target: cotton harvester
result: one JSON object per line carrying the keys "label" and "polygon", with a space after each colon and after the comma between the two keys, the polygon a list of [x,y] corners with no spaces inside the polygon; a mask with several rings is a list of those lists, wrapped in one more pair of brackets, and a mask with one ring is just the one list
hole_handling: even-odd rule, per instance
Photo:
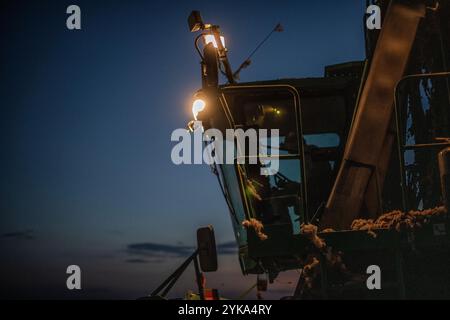
{"label": "cotton harvester", "polygon": [[[446,1],[431,1],[372,0],[366,5],[378,5],[383,19],[380,31],[365,29],[366,61],[347,62],[325,67],[324,77],[261,81],[248,83],[237,83],[237,72],[232,72],[223,37],[218,26],[204,23],[198,11],[193,11],[188,20],[191,31],[198,33],[195,44],[201,58],[202,88],[195,94],[194,115],[203,125],[202,130],[213,128],[223,131],[236,128],[279,129],[279,171],[273,175],[260,175],[264,163],[236,160],[234,164],[216,164],[214,169],[229,208],[238,248],[239,261],[244,275],[254,274],[265,275],[272,282],[283,270],[302,269],[297,286],[293,288],[292,299],[327,298],[450,298],[450,232],[447,212],[450,202],[450,4]],[[367,288],[367,269],[376,265],[381,271],[381,285],[376,288]],[[199,253],[202,266],[215,252],[214,245],[199,241]],[[220,85],[221,73],[226,82]],[[255,156],[246,151],[245,158]]]}

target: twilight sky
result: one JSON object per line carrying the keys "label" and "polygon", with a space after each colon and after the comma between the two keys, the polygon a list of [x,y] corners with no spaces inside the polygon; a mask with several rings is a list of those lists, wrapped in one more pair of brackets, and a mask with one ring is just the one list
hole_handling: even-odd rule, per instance
{"label": "twilight sky", "polygon": [[[200,65],[193,44],[194,35],[189,33],[186,19],[192,9],[200,10],[205,21],[220,25],[226,39],[232,65],[235,69],[266,34],[280,21],[286,31],[274,35],[253,58],[251,67],[241,72],[241,81],[314,76],[322,76],[324,65],[364,59],[363,22],[365,0],[326,1],[174,1],[102,0],[40,1],[8,0],[0,4],[0,205],[0,297],[39,298],[116,298],[133,299],[147,294],[186,258],[195,242],[195,232],[198,226],[214,224],[221,254],[219,272],[208,276],[208,285],[219,289],[224,296],[236,297],[253,283],[255,278],[241,276],[232,242],[234,238],[227,209],[215,179],[206,165],[176,166],[172,164],[170,134],[175,129],[184,127],[191,117],[189,104],[192,95],[200,86]],[[66,269],[71,263],[81,266],[83,291],[75,292],[66,290]],[[66,27],[66,9],[71,3],[80,6],[82,15],[82,31],[69,31]],[[266,296],[277,297],[288,294],[296,275],[292,272],[278,281]],[[173,296],[182,296],[187,289],[195,289],[192,271],[188,271],[173,292]]]}

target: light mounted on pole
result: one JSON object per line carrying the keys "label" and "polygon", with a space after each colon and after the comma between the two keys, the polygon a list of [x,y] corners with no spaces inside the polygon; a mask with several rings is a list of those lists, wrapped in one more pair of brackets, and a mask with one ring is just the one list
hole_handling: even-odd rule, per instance
{"label": "light mounted on pole", "polygon": [[[209,34],[207,34],[203,36],[203,37],[205,44],[207,44],[212,43],[215,49],[216,48],[217,50],[218,46],[218,45],[214,36],[215,35]],[[226,48],[225,42],[225,38],[222,36],[220,36],[220,39],[223,47]]]}
{"label": "light mounted on pole", "polygon": [[[202,31],[203,32],[197,37],[195,42],[196,48],[202,59],[202,73],[204,88],[207,84],[207,87],[217,86],[215,77],[219,70],[225,75],[229,83],[235,83],[232,70],[227,55],[227,50],[225,46],[225,38],[221,35],[219,26],[210,24],[205,24],[202,19],[199,11],[192,11],[188,18],[189,31],[194,32]],[[205,46],[203,47],[203,55],[198,47],[198,40],[202,38]],[[214,79],[208,79],[211,75]],[[217,72],[212,71],[215,68]],[[208,69],[208,73],[204,71]],[[210,49],[213,48],[214,52]],[[213,54],[216,57],[212,57]]]}

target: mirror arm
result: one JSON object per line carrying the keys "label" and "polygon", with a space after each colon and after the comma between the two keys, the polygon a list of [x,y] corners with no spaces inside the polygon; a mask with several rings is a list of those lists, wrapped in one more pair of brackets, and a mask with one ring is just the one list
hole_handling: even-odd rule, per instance
{"label": "mirror arm", "polygon": [[197,262],[198,249],[193,254],[184,261],[182,265],[178,268],[156,289],[150,294],[150,297],[153,297],[158,296],[159,292],[165,288],[166,289],[162,292],[161,297],[165,297],[170,291],[177,281],[187,268],[192,261],[197,264],[196,271],[196,277],[197,275],[198,260]]}
{"label": "mirror arm", "polygon": [[202,274],[200,270],[199,265],[199,264],[197,255],[198,249],[194,258],[193,258],[197,284],[200,297],[200,300],[204,300],[204,291],[202,278],[203,278]]}

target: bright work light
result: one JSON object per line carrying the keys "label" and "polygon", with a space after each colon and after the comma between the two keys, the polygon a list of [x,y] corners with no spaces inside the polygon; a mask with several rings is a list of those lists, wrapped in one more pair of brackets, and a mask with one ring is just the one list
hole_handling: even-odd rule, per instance
{"label": "bright work light", "polygon": [[195,99],[192,105],[192,112],[195,120],[197,120],[197,117],[199,113],[203,111],[206,105],[205,101],[201,99]]}
{"label": "bright work light", "polygon": [[[206,45],[207,44],[212,43],[215,48],[218,48],[218,46],[214,35],[210,34],[206,34],[208,35],[204,35],[204,40]],[[221,42],[224,48],[226,47],[225,44],[225,38],[222,36],[220,36]]]}

